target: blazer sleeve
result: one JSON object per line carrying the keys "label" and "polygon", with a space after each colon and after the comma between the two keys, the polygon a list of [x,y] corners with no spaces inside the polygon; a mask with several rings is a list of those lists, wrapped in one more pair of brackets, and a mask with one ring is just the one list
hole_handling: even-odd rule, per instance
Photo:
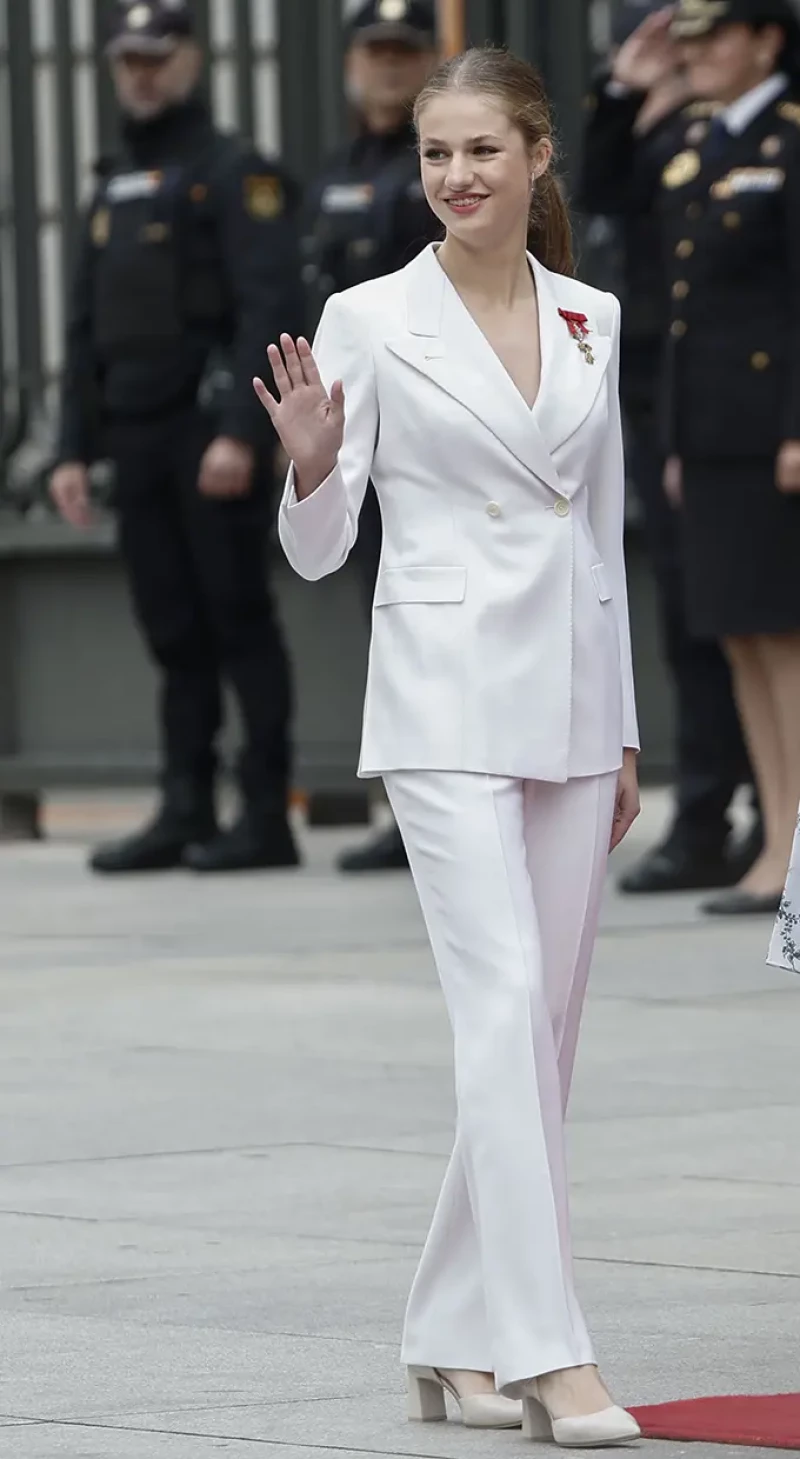
{"label": "blazer sleeve", "polygon": [[604,446],[596,459],[596,468],[589,492],[589,514],[593,534],[610,580],[619,633],[623,704],[623,743],[625,748],[640,749],[636,709],[624,547],[625,505],[625,470],[619,389],[620,325],[621,314],[619,302],[613,295],[608,295],[613,307],[612,354],[608,369],[609,421]]}
{"label": "blazer sleeve", "polygon": [[370,475],[377,439],[379,416],[373,353],[364,328],[340,294],[328,298],[312,348],[326,390],[339,378],[344,385],[345,425],[343,445],[333,472],[310,496],[298,500],[295,490],[294,469],[290,468],[279,513],[278,532],[284,551],[293,568],[305,579],[315,581],[338,570],[345,562],[357,538],[358,521]]}

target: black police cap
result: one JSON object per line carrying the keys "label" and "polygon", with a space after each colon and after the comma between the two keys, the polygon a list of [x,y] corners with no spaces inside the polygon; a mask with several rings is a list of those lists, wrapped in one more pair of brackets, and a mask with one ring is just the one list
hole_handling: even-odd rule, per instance
{"label": "black police cap", "polygon": [[678,39],[691,39],[703,37],[723,25],[737,23],[754,24],[775,22],[783,25],[793,36],[800,31],[800,8],[795,0],[678,0],[671,28],[672,35]]}
{"label": "black police cap", "polygon": [[434,0],[368,0],[359,5],[347,24],[347,43],[368,44],[373,41],[398,39],[413,48],[424,49],[435,45],[436,29],[436,8]]}
{"label": "black police cap", "polygon": [[181,41],[194,34],[193,17],[187,0],[117,0],[112,13],[109,30],[108,53],[114,56],[132,53],[169,56]]}

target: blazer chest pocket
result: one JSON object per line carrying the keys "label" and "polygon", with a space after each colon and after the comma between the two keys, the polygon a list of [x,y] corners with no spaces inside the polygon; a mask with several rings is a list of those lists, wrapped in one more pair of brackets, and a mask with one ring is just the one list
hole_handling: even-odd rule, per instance
{"label": "blazer chest pocket", "polygon": [[415,603],[462,603],[466,593],[466,567],[452,566],[410,566],[383,569],[377,583],[374,601],[375,608],[394,604]]}
{"label": "blazer chest pocket", "polygon": [[611,601],[613,595],[608,580],[604,564],[600,563],[594,565],[591,569],[600,603]]}

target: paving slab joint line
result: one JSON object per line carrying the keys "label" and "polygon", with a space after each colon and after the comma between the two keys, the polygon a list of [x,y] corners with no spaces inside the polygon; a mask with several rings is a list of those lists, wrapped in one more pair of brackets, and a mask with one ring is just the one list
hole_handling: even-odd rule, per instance
{"label": "paving slab joint line", "polygon": [[51,1429],[70,1428],[93,1432],[122,1433],[176,1438],[209,1439],[244,1444],[259,1444],[266,1447],[281,1447],[287,1450],[298,1450],[307,1452],[353,1454],[368,1456],[372,1459],[449,1459],[441,1454],[429,1454],[419,1451],[366,1449],[358,1446],[322,1444],[311,1441],[291,1441],[238,1435],[169,1429],[143,1428],[138,1426],[116,1425],[75,1420],[36,1419],[17,1421]]}
{"label": "paving slab joint line", "polygon": [[659,1270],[667,1270],[734,1275],[738,1276],[743,1275],[767,1278],[800,1280],[800,1272],[778,1271],[740,1267],[727,1267],[705,1264],[671,1262],[615,1257],[588,1256],[576,1254],[574,1260],[578,1262]]}

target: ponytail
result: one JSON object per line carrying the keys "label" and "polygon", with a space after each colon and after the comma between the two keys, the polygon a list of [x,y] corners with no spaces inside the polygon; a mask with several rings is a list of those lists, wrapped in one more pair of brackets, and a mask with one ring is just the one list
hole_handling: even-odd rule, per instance
{"label": "ponytail", "polygon": [[528,245],[531,252],[548,269],[561,275],[573,276],[575,271],[572,224],[560,182],[554,172],[548,171],[537,180],[532,200],[529,226]]}

